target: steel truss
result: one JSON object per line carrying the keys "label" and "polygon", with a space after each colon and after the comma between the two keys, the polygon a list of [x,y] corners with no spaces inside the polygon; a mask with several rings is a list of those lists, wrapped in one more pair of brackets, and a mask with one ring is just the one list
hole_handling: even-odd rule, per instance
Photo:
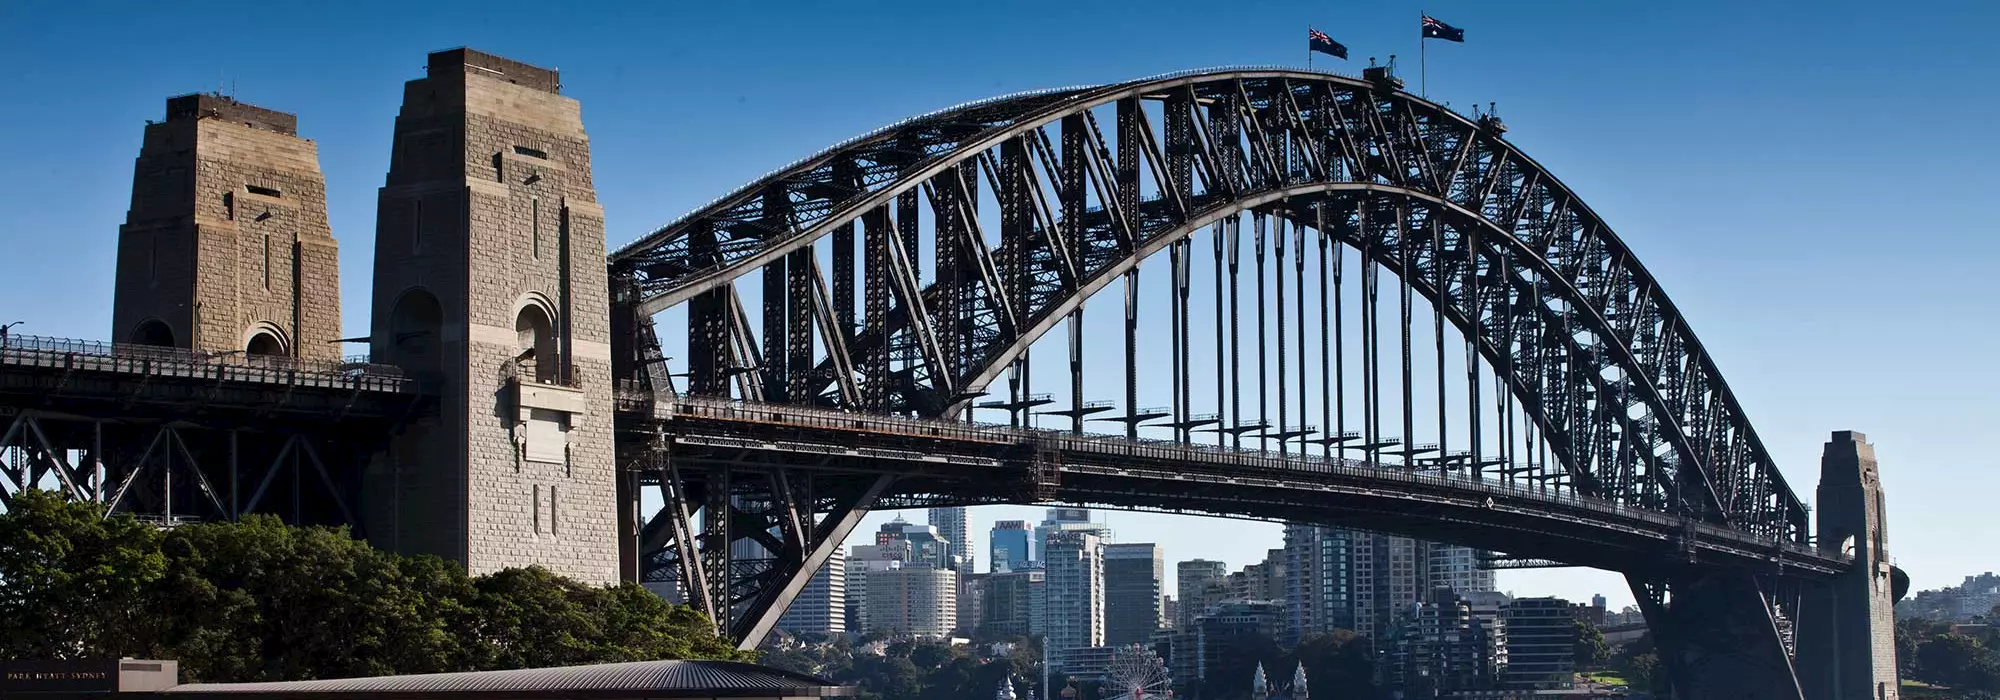
{"label": "steel truss", "polygon": [[[1365,80],[1285,69],[1209,71],[1006,97],[925,115],[834,147],[751,184],[618,251],[611,259],[624,322],[648,329],[652,315],[687,304],[689,394],[922,416],[959,417],[1006,372],[1007,398],[982,404],[1017,414],[1047,402],[1028,387],[1027,348],[1060,324],[1069,328],[1071,387],[1081,386],[1082,305],[1100,290],[1124,283],[1125,412],[1091,419],[1126,422],[1129,437],[1141,422],[1167,417],[1179,443],[1213,431],[1219,444],[1334,455],[1357,449],[1366,460],[1477,477],[1496,474],[1782,543],[1810,545],[1809,518],[1686,321],[1620,239],[1569,189],[1502,138],[1506,128],[1491,114],[1469,118],[1403,92],[1385,73]],[[1667,626],[1690,610],[1757,611],[1761,623],[1683,644],[1735,650],[1779,676],[1763,631],[1785,616],[1780,576],[1663,565],[1632,573],[1635,590],[1658,596],[1653,616]],[[1141,262],[1165,249],[1172,267],[1173,405],[1154,414],[1136,405],[1135,295]],[[1195,414],[1186,387],[1208,374],[1188,359],[1187,346],[1199,325],[1186,311],[1191,238],[1206,231],[1214,240],[1218,406],[1214,414]],[[1319,401],[1321,426],[1306,425],[1308,345],[1306,298],[1318,296],[1323,320],[1331,286],[1335,339],[1319,340],[1324,396],[1344,396],[1348,377],[1340,314],[1351,303],[1360,309],[1362,417],[1351,431],[1343,402]],[[1412,327],[1437,328],[1438,444],[1414,444]],[[1467,449],[1453,452],[1446,415],[1444,329],[1448,321],[1466,342]],[[650,335],[621,358],[627,383],[659,389],[664,372]],[[733,281],[762,272],[762,325],[756,326]],[[1680,677],[1703,673],[1728,654],[1687,653],[1673,665]],[[1075,388],[1066,413],[1079,433],[1087,415],[1117,407],[1089,404]],[[813,249],[828,238],[837,270],[830,289]],[[1494,413],[1481,411],[1482,365],[1492,372]],[[998,202],[998,232],[978,213],[982,201]],[[1344,302],[1342,280],[1359,272],[1359,299]],[[1384,371],[1401,371],[1400,396],[1384,394]],[[1254,386],[1244,387],[1241,353],[1256,357]],[[860,319],[854,319],[856,258],[862,260]],[[1412,317],[1417,296],[1435,309],[1431,320]],[[1253,303],[1252,339],[1244,339],[1243,302]],[[1308,256],[1320,290],[1306,290]],[[1268,314],[1275,317],[1276,345],[1267,345]],[[1363,269],[1342,270],[1350,250]],[[1690,680],[1682,694],[1705,698]]]}
{"label": "steel truss", "polygon": [[7,409],[0,422],[0,505],[9,506],[20,492],[28,488],[54,489],[75,500],[102,504],[108,514],[126,514],[166,524],[236,519],[250,513],[274,514],[294,524],[361,525],[352,505],[358,504],[359,479],[369,453],[364,431],[348,434],[327,430],[269,430],[254,426],[205,424],[188,421],[90,417],[37,409]]}

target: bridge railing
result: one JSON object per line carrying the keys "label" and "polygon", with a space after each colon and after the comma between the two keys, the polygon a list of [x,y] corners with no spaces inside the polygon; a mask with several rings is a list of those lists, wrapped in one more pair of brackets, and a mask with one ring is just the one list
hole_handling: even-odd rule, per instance
{"label": "bridge railing", "polygon": [[1409,468],[1341,457],[1277,453],[1261,450],[1112,435],[1093,434],[972,422],[858,414],[832,409],[757,403],[731,399],[661,396],[659,406],[668,415],[782,424],[991,444],[998,447],[1031,443],[1068,452],[1182,461],[1246,469],[1235,481],[1248,484],[1279,475],[1339,474],[1369,479],[1406,482],[1500,497],[1533,500],[1648,522],[1668,529],[1686,529],[1705,537],[1777,547],[1814,556],[1830,555],[1805,544],[1757,538],[1746,532],[1577,493],[1572,490],[1522,485],[1489,477],[1485,473],[1449,475],[1428,473],[1440,467]]}
{"label": "bridge railing", "polygon": [[205,353],[188,349],[76,339],[12,334],[0,338],[0,365],[111,372],[204,379],[308,385],[392,392],[407,390],[410,381],[397,367],[369,363],[364,355],[334,361],[248,354],[243,352]]}

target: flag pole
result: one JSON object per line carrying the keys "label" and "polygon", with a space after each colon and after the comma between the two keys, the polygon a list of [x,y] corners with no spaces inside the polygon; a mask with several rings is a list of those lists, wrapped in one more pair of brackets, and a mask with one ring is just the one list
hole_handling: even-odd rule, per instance
{"label": "flag pole", "polygon": [[[1420,28],[1420,97],[1427,99],[1427,41],[1428,37],[1424,36]],[[1427,17],[1427,13],[1420,11],[1421,16]]]}
{"label": "flag pole", "polygon": [[1312,40],[1310,37],[1310,32],[1317,28],[1315,28],[1309,25],[1309,40],[1308,63],[1308,69],[1311,70],[1313,63],[1313,54],[1314,52],[1311,47]]}

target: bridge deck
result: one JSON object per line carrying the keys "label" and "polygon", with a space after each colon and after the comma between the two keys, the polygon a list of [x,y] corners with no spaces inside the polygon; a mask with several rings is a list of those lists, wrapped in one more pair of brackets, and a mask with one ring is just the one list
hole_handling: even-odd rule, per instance
{"label": "bridge deck", "polygon": [[320,414],[322,419],[348,415],[379,415],[399,412],[416,392],[413,382],[394,368],[357,361],[319,362],[280,357],[196,353],[189,350],[15,335],[0,343],[0,394],[14,395],[4,404],[78,408],[93,402],[112,400],[126,407],[136,404],[253,408],[265,412]]}
{"label": "bridge deck", "polygon": [[[655,404],[650,418],[666,425],[679,451],[783,453],[820,460],[829,468],[896,469],[918,476],[959,469],[988,474],[942,488],[991,498],[996,483],[1021,486],[1038,452],[1059,461],[1064,494],[1113,504],[1136,488],[1188,491],[1192,500],[1247,497],[1259,513],[1229,512],[1198,506],[1189,509],[1239,516],[1275,517],[1306,504],[1376,509],[1377,522],[1401,522],[1422,509],[1433,519],[1442,513],[1479,538],[1499,537],[1494,528],[1520,532],[1576,526],[1570,537],[1619,537],[1635,548],[1685,547],[1706,557],[1750,566],[1777,566],[1824,574],[1846,570],[1850,560],[1803,544],[1775,541],[1713,523],[1699,522],[1538,484],[1522,485],[1467,472],[1437,473],[1320,455],[1283,455],[1262,451],[946,421],[863,415],[822,409],[665,396]],[[624,405],[637,409],[639,402],[625,396]]]}

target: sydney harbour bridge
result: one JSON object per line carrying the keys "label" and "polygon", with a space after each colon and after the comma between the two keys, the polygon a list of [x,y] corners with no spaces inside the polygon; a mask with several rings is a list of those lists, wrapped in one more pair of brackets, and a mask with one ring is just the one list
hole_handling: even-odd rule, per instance
{"label": "sydney harbour bridge", "polygon": [[[545,344],[527,319],[516,327],[532,364],[508,364],[522,414],[566,409],[560,392],[610,389],[613,498],[587,517],[610,523],[621,578],[673,584],[727,635],[753,646],[868,510],[952,505],[1054,503],[1280,520],[1394,533],[1623,573],[1643,609],[1679,698],[1894,698],[1887,607],[1906,584],[1889,563],[1873,451],[1857,432],[1833,433],[1822,466],[1817,519],[1778,468],[1688,320],[1608,225],[1558,179],[1504,139],[1506,127],[1492,111],[1465,115],[1407,93],[1387,68],[1353,76],[1260,66],[1201,70],[1123,82],[1012,94],[914,117],[808,156],[607,254],[608,376],[535,373],[557,353],[587,354],[582,341]],[[272,512],[294,522],[347,524],[378,542],[385,528],[363,511],[426,496],[371,488],[371,467],[471,394],[477,408],[485,369],[431,375],[390,305],[378,302],[372,362],[334,362],[240,352],[12,337],[0,352],[0,441],[8,491],[40,484],[164,523]],[[508,188],[566,175],[556,168],[508,182],[507,169],[547,153],[519,148],[492,158]],[[412,157],[399,143],[413,111],[406,100],[384,211]],[[532,68],[466,51],[467,75]],[[557,328],[580,326],[563,294],[547,313]],[[563,284],[570,284],[572,251],[563,218]],[[588,431],[574,429],[563,448],[582,455]],[[480,569],[477,543],[455,555]]]}

